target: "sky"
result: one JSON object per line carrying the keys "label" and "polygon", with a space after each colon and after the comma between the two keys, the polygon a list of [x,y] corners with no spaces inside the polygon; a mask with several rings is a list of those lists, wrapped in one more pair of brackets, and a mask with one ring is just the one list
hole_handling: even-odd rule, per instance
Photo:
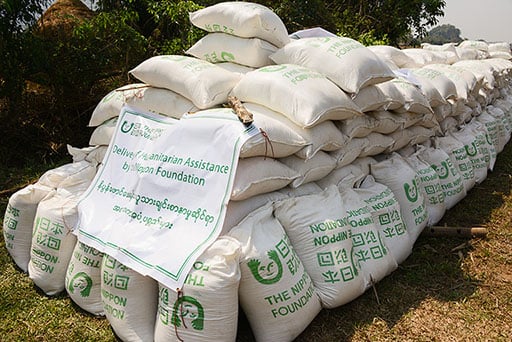
{"label": "sky", "polygon": [[483,39],[489,42],[500,41],[504,41],[512,43],[512,0],[445,0],[446,4],[444,10],[445,16],[439,18],[439,25],[446,24],[450,24],[461,30],[461,38],[473,40]]}

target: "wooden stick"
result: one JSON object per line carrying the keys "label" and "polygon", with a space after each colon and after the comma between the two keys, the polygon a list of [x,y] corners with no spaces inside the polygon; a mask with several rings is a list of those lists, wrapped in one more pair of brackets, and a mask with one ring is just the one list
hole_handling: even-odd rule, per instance
{"label": "wooden stick", "polygon": [[422,231],[422,235],[427,236],[448,236],[469,237],[485,237],[487,233],[487,229],[483,227],[458,227],[436,226],[430,226],[432,227],[427,227]]}

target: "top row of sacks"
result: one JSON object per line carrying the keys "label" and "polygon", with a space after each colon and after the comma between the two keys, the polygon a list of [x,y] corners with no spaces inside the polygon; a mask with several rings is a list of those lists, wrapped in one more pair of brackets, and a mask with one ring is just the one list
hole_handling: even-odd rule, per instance
{"label": "top row of sacks", "polygon": [[214,63],[230,62],[253,68],[257,68],[274,64],[294,64],[309,68],[326,76],[343,90],[348,93],[356,93],[362,88],[368,85],[380,83],[395,78],[392,70],[379,58],[360,43],[350,38],[339,37],[324,31],[322,37],[307,37],[300,39],[290,39],[287,29],[279,16],[263,5],[245,2],[224,2],[190,13],[190,20],[193,25],[210,33],[195,43],[186,53],[195,57]]}

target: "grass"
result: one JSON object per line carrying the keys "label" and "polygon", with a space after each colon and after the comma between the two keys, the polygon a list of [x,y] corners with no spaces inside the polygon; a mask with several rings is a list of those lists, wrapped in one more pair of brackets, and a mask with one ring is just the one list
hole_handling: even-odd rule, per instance
{"label": "grass", "polygon": [[[485,238],[467,238],[439,236],[420,236],[410,256],[398,269],[375,286],[376,294],[370,290],[350,303],[336,309],[322,311],[296,340],[300,341],[508,341],[512,340],[512,153],[512,143],[499,156],[494,171],[489,173],[488,178],[469,192],[468,196],[448,212],[439,224],[450,226],[483,226],[489,231]],[[106,319],[96,318],[82,311],[65,295],[50,298],[41,293],[26,275],[16,268],[6,250],[2,239],[0,243],[0,336],[2,341],[116,341]],[[52,165],[39,165],[22,170],[2,169],[0,176],[1,190],[13,189],[35,179]],[[241,312],[238,330],[238,341],[253,341],[254,339],[246,319]],[[0,210],[4,213],[10,192],[5,190],[0,198]]]}

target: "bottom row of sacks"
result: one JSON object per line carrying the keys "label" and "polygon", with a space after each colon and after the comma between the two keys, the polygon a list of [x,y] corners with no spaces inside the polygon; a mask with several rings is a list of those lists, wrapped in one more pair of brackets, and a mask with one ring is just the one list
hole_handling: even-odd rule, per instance
{"label": "bottom row of sacks", "polygon": [[[330,185],[323,189],[313,183],[302,189],[302,194],[290,196],[275,202],[270,202],[249,214],[226,235],[221,236],[198,258],[181,289],[171,289],[130,269],[111,257],[79,242],[75,246],[66,274],[65,287],[72,300],[85,310],[98,315],[105,315],[117,336],[124,341],[236,341],[239,305],[244,311],[257,341],[290,341],[297,337],[311,322],[322,308],[335,308],[350,302],[397,268],[411,253],[413,244],[426,223],[426,206],[418,188],[413,197],[420,201],[418,213],[423,218],[421,224],[409,229],[402,216],[403,210],[390,187],[375,181],[371,174],[358,183],[358,187]],[[406,183],[414,184],[414,180],[401,179],[403,192],[410,192]],[[402,160],[397,154],[393,159]]]}

